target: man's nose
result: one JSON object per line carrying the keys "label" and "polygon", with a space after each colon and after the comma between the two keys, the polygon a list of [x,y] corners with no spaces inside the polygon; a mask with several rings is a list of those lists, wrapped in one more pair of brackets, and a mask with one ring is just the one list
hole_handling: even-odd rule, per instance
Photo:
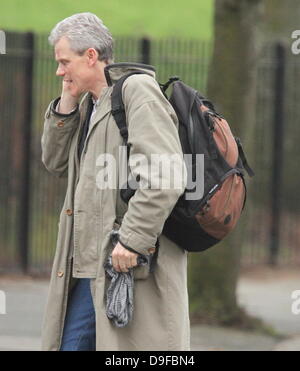
{"label": "man's nose", "polygon": [[65,74],[65,73],[64,69],[60,66],[58,66],[56,73],[57,76],[64,76]]}

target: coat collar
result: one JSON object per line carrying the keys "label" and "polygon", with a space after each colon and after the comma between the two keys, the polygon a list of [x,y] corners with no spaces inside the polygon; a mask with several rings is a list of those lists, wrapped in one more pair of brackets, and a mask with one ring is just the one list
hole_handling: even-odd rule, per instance
{"label": "coat collar", "polygon": [[127,74],[137,70],[146,73],[144,74],[148,74],[154,78],[155,78],[155,69],[153,66],[144,64],[136,63],[116,63],[106,66],[104,69],[105,76],[109,87],[110,86],[111,86],[123,76]]}
{"label": "coat collar", "polygon": [[[91,119],[89,126],[89,130],[85,142],[88,142],[89,137],[93,129],[111,110],[111,101],[110,96],[112,89],[112,85],[117,81],[123,76],[127,74],[137,70],[145,73],[155,78],[155,68],[149,65],[134,63],[117,63],[106,66],[104,70],[106,79],[107,79],[108,87],[103,88],[100,96],[96,103],[97,105],[101,106],[101,109],[97,109],[95,113]],[[83,124],[87,109],[89,99],[92,99],[92,93],[86,93],[82,100],[82,111],[81,128]]]}
{"label": "coat collar", "polygon": [[[101,94],[99,98],[96,102],[96,111],[93,115],[91,119],[90,126],[90,131],[94,125],[96,123],[99,121],[107,114],[111,111],[111,100],[107,98],[110,96],[110,89],[109,87],[105,87],[104,89],[103,87]],[[101,109],[98,109],[98,106],[101,106]],[[92,99],[92,97],[90,94],[90,99]]]}

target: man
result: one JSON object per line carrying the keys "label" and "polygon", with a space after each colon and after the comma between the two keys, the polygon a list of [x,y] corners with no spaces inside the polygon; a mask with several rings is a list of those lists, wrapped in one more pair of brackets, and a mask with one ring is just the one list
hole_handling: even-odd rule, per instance
{"label": "man", "polygon": [[[65,19],[56,25],[50,34],[49,41],[54,46],[55,58],[58,64],[57,75],[63,77],[61,97],[51,102],[46,112],[42,144],[42,159],[48,171],[59,176],[68,176],[68,185],[64,204],[60,217],[58,238],[43,329],[43,350],[189,350],[189,324],[186,267],[186,253],[161,234],[164,223],[184,189],[186,178],[182,176],[181,187],[139,187],[127,206],[121,199],[118,178],[123,170],[116,160],[116,174],[112,177],[115,187],[102,187],[103,154],[110,158],[118,159],[122,138],[111,112],[111,92],[116,81],[133,70],[138,69],[145,73],[130,76],[123,85],[122,94],[126,111],[130,148],[130,159],[141,156],[150,161],[152,154],[176,155],[183,159],[177,129],[177,118],[172,108],[159,89],[153,68],[141,65],[113,64],[113,41],[110,33],[99,18],[90,13],[80,13]],[[106,314],[106,293],[109,281],[103,266],[111,253],[114,270],[122,274],[133,268],[134,276],[134,311],[132,321],[124,328],[115,327]],[[158,236],[160,245],[153,272],[137,266],[138,253],[147,257],[154,255]],[[111,231],[119,227],[119,241],[114,248],[110,239]],[[147,183],[149,175],[143,167],[132,169]],[[154,168],[151,180],[155,182],[167,176]],[[175,174],[185,174],[182,160],[176,164]],[[78,102],[82,93],[86,93],[79,106]]]}

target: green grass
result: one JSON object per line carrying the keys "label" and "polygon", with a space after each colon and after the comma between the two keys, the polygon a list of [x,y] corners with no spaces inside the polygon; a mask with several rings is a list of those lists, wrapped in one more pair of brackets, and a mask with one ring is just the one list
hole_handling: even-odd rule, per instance
{"label": "green grass", "polygon": [[209,40],[212,36],[213,0],[189,0],[185,1],[179,0],[116,0],[103,1],[99,0],[18,0],[11,0],[9,1],[1,1],[0,22],[0,29],[5,30],[48,32],[52,29],[55,24],[64,18],[78,12],[89,11],[95,13],[100,17],[115,36],[147,36],[158,38],[176,37]]}

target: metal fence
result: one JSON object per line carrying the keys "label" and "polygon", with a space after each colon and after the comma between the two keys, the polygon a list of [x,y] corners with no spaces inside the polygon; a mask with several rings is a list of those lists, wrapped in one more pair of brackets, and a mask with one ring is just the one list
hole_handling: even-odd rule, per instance
{"label": "metal fence", "polygon": [[300,157],[299,141],[300,137],[300,108],[299,104],[300,92],[300,87],[298,83],[300,75],[300,59],[291,52],[289,45],[278,44],[274,43],[265,47],[262,52],[257,73],[257,102],[256,111],[252,113],[255,120],[255,135],[249,139],[253,154],[251,161],[256,171],[256,177],[251,181],[250,198],[247,213],[247,231],[243,245],[243,265],[264,263],[296,266],[300,266],[300,248],[299,244],[300,230],[300,196],[298,191],[300,184],[300,178],[297,169],[297,161]]}
{"label": "metal fence", "polygon": [[[0,55],[0,123],[1,127],[0,148],[0,272],[24,270],[33,274],[49,273],[56,244],[58,217],[63,201],[67,181],[50,176],[41,163],[41,148],[40,143],[43,127],[43,114],[49,102],[60,94],[61,80],[55,76],[56,64],[53,57],[53,51],[48,45],[46,35],[6,33],[7,55]],[[271,256],[274,262],[281,264],[300,264],[298,243],[299,213],[297,205],[299,198],[297,191],[300,184],[299,177],[292,164],[297,158],[299,147],[296,140],[300,130],[295,126],[299,117],[298,99],[299,89],[288,82],[295,81],[300,71],[297,61],[292,58],[286,58],[280,62],[271,46],[261,57],[258,73],[258,101],[257,110],[254,114],[256,129],[255,138],[251,138],[253,142],[254,154],[250,160],[257,174],[250,188],[247,215],[247,232],[244,238],[242,260],[243,264],[260,264],[269,261]],[[211,52],[211,43],[193,40],[153,40],[116,37],[115,53],[117,62],[121,61],[142,62],[156,65],[158,81],[164,82],[172,75],[177,75],[195,88],[205,92],[207,74]],[[275,160],[273,145],[275,139],[274,120],[278,103],[284,107],[283,131],[281,135],[282,151],[281,172],[278,178],[273,178]],[[288,98],[285,103],[276,101],[274,82],[279,75],[278,63],[282,63],[286,74],[283,85],[284,93],[280,99]],[[280,217],[276,222],[278,226],[275,234],[271,227],[274,213],[279,213]],[[278,179],[277,196],[272,187],[273,179]],[[275,195],[281,201],[273,209]]]}

